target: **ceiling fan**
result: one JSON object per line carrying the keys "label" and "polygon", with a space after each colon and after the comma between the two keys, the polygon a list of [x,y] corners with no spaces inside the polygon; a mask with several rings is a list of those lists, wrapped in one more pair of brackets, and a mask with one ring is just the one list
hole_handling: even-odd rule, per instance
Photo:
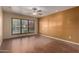
{"label": "ceiling fan", "polygon": [[33,8],[32,7],[33,13],[34,16],[38,15],[42,15],[42,10],[41,9]]}

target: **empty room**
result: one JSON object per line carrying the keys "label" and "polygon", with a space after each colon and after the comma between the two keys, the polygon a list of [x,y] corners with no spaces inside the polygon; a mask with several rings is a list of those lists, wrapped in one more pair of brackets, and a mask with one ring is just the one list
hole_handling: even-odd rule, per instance
{"label": "empty room", "polygon": [[3,53],[79,53],[79,7],[77,6],[0,6],[0,52]]}

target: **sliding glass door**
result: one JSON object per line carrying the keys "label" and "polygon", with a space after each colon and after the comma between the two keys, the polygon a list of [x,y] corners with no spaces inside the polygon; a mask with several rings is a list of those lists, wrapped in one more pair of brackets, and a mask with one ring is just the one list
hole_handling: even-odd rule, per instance
{"label": "sliding glass door", "polygon": [[30,33],[34,33],[34,28],[35,28],[34,24],[34,20],[30,20],[18,19],[12,19],[12,23],[11,21],[12,25],[12,34],[23,34]]}

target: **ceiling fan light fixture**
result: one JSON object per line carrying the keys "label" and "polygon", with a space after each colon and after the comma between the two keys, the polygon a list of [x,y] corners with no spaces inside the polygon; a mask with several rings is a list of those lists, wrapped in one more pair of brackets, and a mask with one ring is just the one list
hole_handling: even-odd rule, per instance
{"label": "ceiling fan light fixture", "polygon": [[38,9],[36,8],[32,8],[32,10],[36,11]]}
{"label": "ceiling fan light fixture", "polygon": [[37,12],[42,12],[42,10],[38,10]]}
{"label": "ceiling fan light fixture", "polygon": [[39,10],[36,8],[32,8],[33,12],[34,17],[35,16],[39,15],[40,17],[42,14],[42,10],[39,9]]}
{"label": "ceiling fan light fixture", "polygon": [[42,13],[39,13],[39,15],[42,15]]}
{"label": "ceiling fan light fixture", "polygon": [[37,13],[35,12],[33,12],[33,15],[37,15]]}

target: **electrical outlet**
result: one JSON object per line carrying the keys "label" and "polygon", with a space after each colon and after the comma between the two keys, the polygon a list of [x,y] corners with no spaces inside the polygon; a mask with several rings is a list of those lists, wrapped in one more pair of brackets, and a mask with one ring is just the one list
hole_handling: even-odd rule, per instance
{"label": "electrical outlet", "polygon": [[72,38],[70,34],[69,39],[71,39]]}

